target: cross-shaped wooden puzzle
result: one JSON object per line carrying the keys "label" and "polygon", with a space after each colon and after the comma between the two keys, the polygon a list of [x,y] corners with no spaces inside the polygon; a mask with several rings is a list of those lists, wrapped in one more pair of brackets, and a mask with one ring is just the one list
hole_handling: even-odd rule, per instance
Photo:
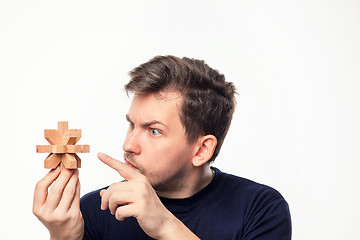
{"label": "cross-shaped wooden puzzle", "polygon": [[81,129],[68,129],[68,122],[58,122],[58,129],[44,129],[44,138],[52,145],[36,145],[36,153],[50,153],[44,162],[44,167],[47,168],[54,169],[60,164],[61,169],[65,168],[72,169],[81,168],[81,162],[80,158],[75,153],[89,153],[90,149],[90,145],[75,145],[81,137]]}

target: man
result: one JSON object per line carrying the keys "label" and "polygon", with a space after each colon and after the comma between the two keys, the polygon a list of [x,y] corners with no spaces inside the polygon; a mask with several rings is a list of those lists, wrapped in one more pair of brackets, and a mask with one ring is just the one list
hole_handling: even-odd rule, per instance
{"label": "man", "polygon": [[80,199],[80,188],[77,170],[52,170],[38,183],[35,190],[33,212],[49,230],[51,239],[218,239],[274,239],[279,240],[291,238],[291,221],[287,203],[277,191],[269,187],[238,177],[224,173],[210,166],[217,156],[230,125],[235,106],[235,88],[232,83],[226,82],[224,76],[199,60],[169,56],[159,56],[141,65],[130,72],[131,80],[125,87],[127,93],[134,93],[133,100],[126,118],[129,123],[129,127],[123,147],[124,153],[124,163],[102,153],[98,154],[99,159],[119,173],[126,181],[113,183],[109,187],[89,193]]}

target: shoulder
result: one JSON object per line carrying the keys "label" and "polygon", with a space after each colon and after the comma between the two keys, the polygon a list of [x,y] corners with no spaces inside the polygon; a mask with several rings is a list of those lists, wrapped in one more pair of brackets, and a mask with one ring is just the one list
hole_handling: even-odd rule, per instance
{"label": "shoulder", "polygon": [[284,216],[288,218],[290,216],[289,211],[289,207],[287,202],[281,194],[275,189],[267,185],[263,184],[244,178],[230,174],[221,172],[220,170],[216,169],[216,174],[218,174],[221,181],[221,187],[223,194],[228,194],[232,200],[236,202],[243,207],[247,209],[248,217],[252,216],[261,212],[265,213],[266,212]]}
{"label": "shoulder", "polygon": [[221,189],[227,189],[227,191],[240,194],[243,199],[245,197],[251,199],[262,199],[266,198],[270,200],[280,199],[284,199],[282,195],[275,189],[269,186],[244,178],[227,173],[222,172],[218,169],[214,168],[223,188]]}
{"label": "shoulder", "polygon": [[243,219],[243,233],[246,239],[291,239],[291,221],[289,208],[288,204],[282,195],[275,189],[271,187],[251,180],[225,173],[220,173],[224,187],[229,185],[228,193],[232,192],[232,201],[234,202],[241,203],[239,205],[244,208],[242,213]]}
{"label": "shoulder", "polygon": [[81,197],[80,201],[83,202],[95,201],[100,198],[100,191],[106,188],[100,188],[102,189],[98,189],[90,192],[88,193],[87,193]]}

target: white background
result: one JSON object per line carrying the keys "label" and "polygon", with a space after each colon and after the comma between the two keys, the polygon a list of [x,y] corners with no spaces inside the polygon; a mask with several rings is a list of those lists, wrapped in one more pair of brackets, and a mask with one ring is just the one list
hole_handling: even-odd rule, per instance
{"label": "white background", "polygon": [[210,1],[33,1],[0,0],[0,31],[1,169],[0,180],[1,188],[0,211],[2,221],[0,239],[48,239],[48,232],[32,214],[32,198],[35,184],[48,171],[42,168],[46,154],[35,154],[35,144],[48,144],[43,137],[43,129],[55,129],[58,121],[69,121],[69,127],[82,129],[82,138],[78,144],[91,144],[91,154],[79,154],[83,161],[80,176],[83,194],[119,180],[118,175],[97,160],[96,153],[101,151],[121,160],[123,138],[127,125],[125,118],[130,101],[122,88],[129,78],[127,74],[131,69],[157,55],[170,54],[204,59],[208,64],[224,73],[228,80],[234,82],[238,89],[238,104],[233,123],[220,155],[214,164],[222,170],[267,184],[279,190],[289,203],[293,222],[293,239],[360,239],[360,193],[359,188],[360,126],[360,82],[360,1],[348,0],[323,1],[319,0],[293,1],[270,0]]}

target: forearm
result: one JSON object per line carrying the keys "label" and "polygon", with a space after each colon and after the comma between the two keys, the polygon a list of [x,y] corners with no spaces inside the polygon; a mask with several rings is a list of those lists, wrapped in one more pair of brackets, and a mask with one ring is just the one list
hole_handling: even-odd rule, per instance
{"label": "forearm", "polygon": [[178,219],[174,216],[168,223],[164,228],[164,230],[162,236],[164,236],[158,239],[163,240],[169,240],[167,239],[175,240],[179,239],[180,240],[186,239],[189,240],[198,240],[199,238],[188,228]]}
{"label": "forearm", "polygon": [[77,237],[72,238],[64,237],[66,238],[61,238],[51,237],[50,235],[50,240],[82,240],[83,238],[83,233],[82,235]]}

